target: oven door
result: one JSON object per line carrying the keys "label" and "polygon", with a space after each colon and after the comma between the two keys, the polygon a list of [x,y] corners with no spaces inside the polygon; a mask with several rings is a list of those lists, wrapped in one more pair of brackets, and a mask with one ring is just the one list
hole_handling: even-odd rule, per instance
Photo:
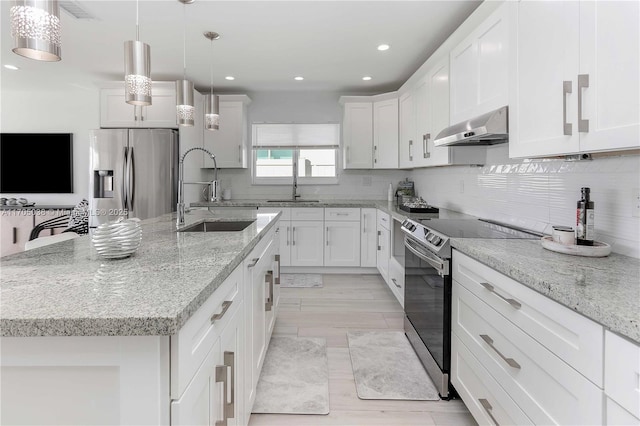
{"label": "oven door", "polygon": [[448,260],[439,258],[418,242],[412,238],[405,236],[405,289],[404,308],[406,317],[405,331],[415,350],[440,393],[441,397],[447,398],[449,389],[451,321],[451,279]]}

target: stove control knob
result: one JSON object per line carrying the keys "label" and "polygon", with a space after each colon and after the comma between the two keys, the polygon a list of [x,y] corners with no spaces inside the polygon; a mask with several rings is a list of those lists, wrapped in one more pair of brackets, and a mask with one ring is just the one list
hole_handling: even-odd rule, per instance
{"label": "stove control knob", "polygon": [[416,225],[412,224],[410,224],[410,229],[412,232],[415,231],[416,227]]}
{"label": "stove control knob", "polygon": [[431,243],[433,243],[433,241],[436,236],[435,234],[431,233],[430,232],[427,236],[427,241]]}
{"label": "stove control knob", "polygon": [[442,243],[442,239],[440,237],[436,236],[434,236],[432,243],[436,246],[440,245]]}

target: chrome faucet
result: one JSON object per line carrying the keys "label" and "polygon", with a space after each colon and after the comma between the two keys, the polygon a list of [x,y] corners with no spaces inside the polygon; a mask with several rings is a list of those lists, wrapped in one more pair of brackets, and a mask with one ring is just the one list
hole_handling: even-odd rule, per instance
{"label": "chrome faucet", "polygon": [[292,196],[292,200],[294,201],[301,196],[297,194],[297,183],[298,167],[298,163],[297,161],[295,152],[294,152],[292,160],[293,170],[293,175]]}
{"label": "chrome faucet", "polygon": [[217,186],[218,184],[218,170],[215,155],[206,149],[199,147],[194,147],[187,150],[182,156],[179,161],[179,172],[178,193],[177,216],[176,227],[179,227],[184,224],[185,209],[184,198],[184,159],[189,153],[195,150],[199,150],[204,152],[210,156],[214,164],[214,180],[210,183],[213,185],[212,192],[216,198],[218,194]]}

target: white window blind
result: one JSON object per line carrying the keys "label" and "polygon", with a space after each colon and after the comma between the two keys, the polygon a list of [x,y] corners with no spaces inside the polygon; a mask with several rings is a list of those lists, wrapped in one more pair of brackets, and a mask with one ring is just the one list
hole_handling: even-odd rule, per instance
{"label": "white window blind", "polygon": [[336,123],[327,123],[323,124],[253,124],[253,135],[252,142],[253,148],[289,148],[293,147],[316,148],[338,148],[340,137],[340,125]]}

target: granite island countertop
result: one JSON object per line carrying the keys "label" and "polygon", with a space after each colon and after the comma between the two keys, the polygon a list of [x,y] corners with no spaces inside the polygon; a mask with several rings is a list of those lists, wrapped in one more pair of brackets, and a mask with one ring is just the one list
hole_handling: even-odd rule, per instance
{"label": "granite island countertop", "polygon": [[237,267],[275,223],[280,213],[269,214],[231,209],[222,216],[203,208],[186,213],[185,226],[204,220],[256,220],[244,231],[207,233],[193,232],[175,232],[175,213],[142,221],[142,242],[137,252],[129,258],[118,260],[109,260],[99,257],[87,236],[0,258],[0,336],[82,336],[169,335],[176,333],[188,319]]}
{"label": "granite island countertop", "polygon": [[633,258],[613,253],[607,257],[597,258],[576,256],[552,252],[543,248],[539,240],[527,240],[451,239],[452,247],[521,283],[583,315],[601,324],[607,328],[640,344],[640,259]]}

